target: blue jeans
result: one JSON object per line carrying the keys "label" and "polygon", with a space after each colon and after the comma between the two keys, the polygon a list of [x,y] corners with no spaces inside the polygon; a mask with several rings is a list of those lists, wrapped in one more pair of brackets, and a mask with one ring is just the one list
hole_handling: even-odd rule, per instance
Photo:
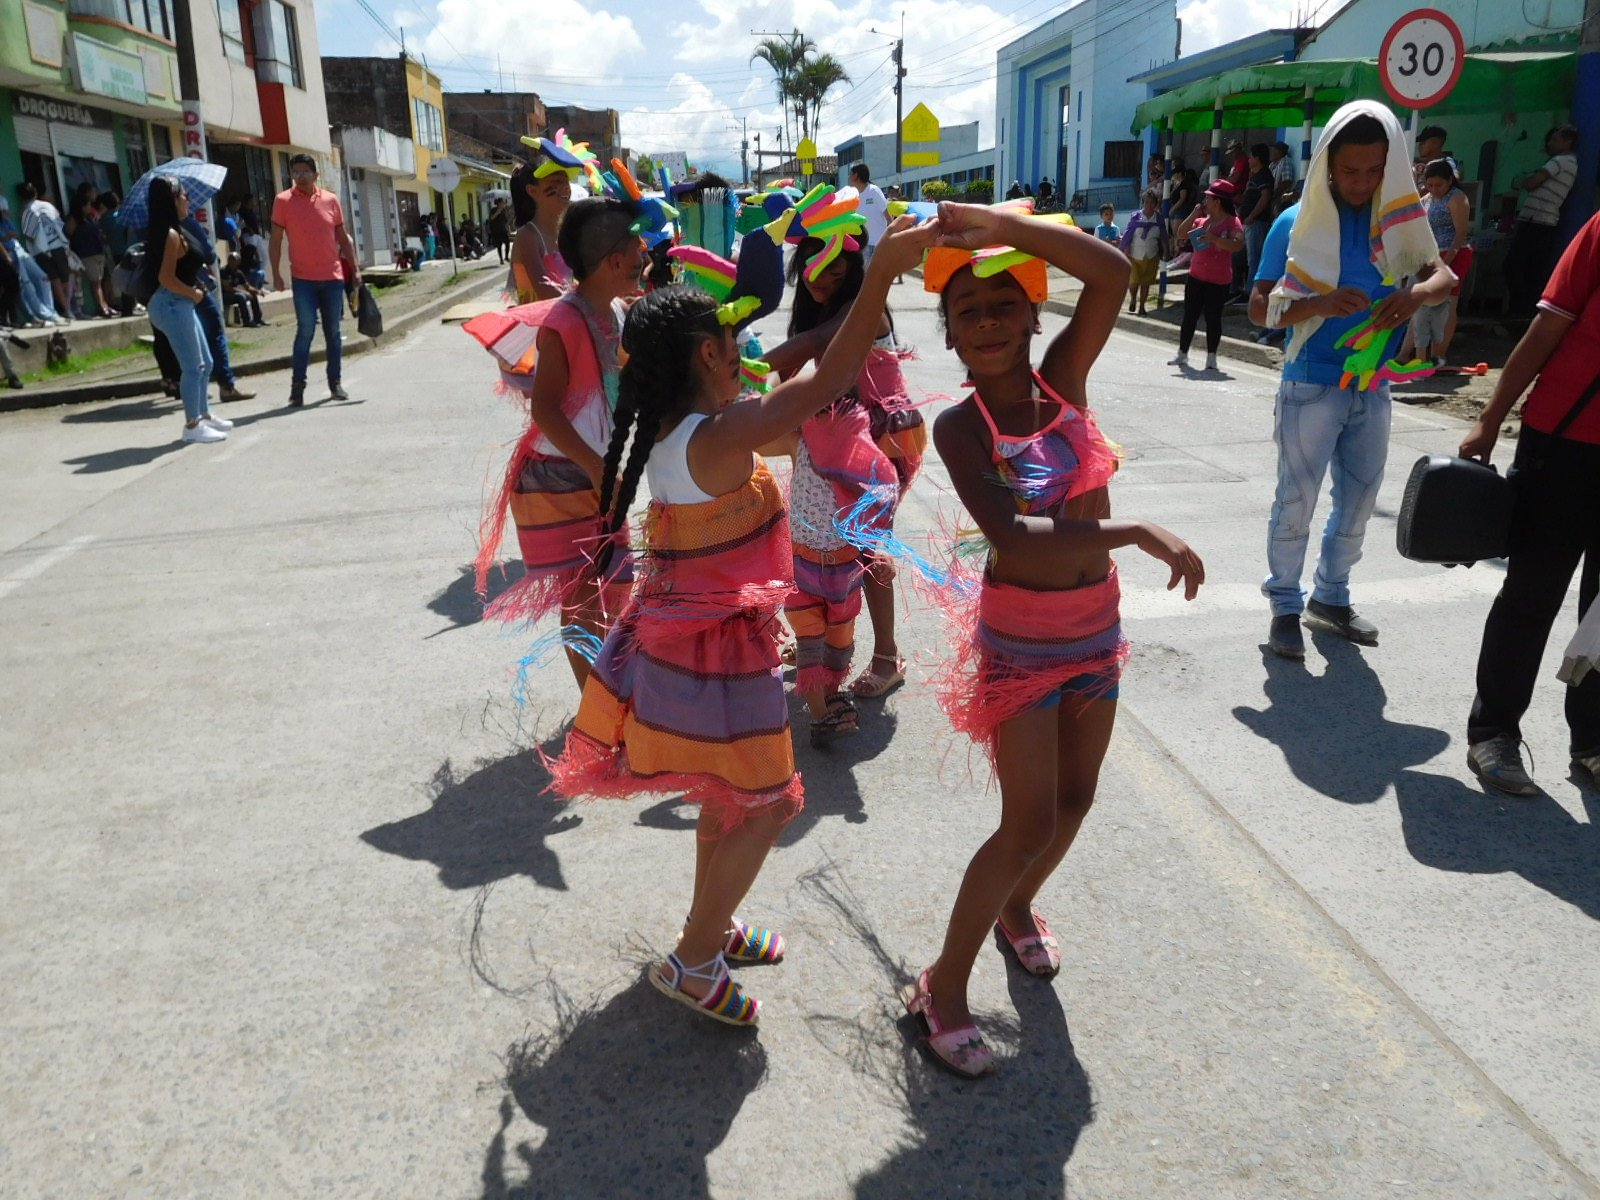
{"label": "blue jeans", "polygon": [[207,394],[212,363],[195,302],[159,286],[146,307],[149,321],[167,338],[181,369],[180,389],[187,423],[193,423],[209,411]]}
{"label": "blue jeans", "polygon": [[1257,271],[1265,241],[1273,221],[1270,217],[1245,227],[1245,235],[1247,258],[1247,273],[1245,281],[1245,291],[1253,290]]}
{"label": "blue jeans", "polygon": [[1278,451],[1278,481],[1269,520],[1268,575],[1262,586],[1275,616],[1301,613],[1305,600],[1301,580],[1314,512],[1324,477],[1332,466],[1331,510],[1323,534],[1312,596],[1322,604],[1348,606],[1350,569],[1361,559],[1366,526],[1375,506],[1387,456],[1391,402],[1387,382],[1364,393],[1356,389],[1285,380],[1280,383],[1275,406],[1274,438]]}
{"label": "blue jeans", "polygon": [[14,240],[7,243],[15,260],[20,283],[21,301],[24,314],[32,321],[54,320],[56,314],[52,294],[48,278],[33,257],[19,252],[19,244]]}
{"label": "blue jeans", "polygon": [[340,280],[309,280],[293,279],[292,286],[297,326],[292,355],[292,382],[303,385],[307,378],[312,343],[320,314],[323,325],[327,355],[327,376],[330,386],[340,383],[342,342],[341,321],[345,300],[344,283]]}
{"label": "blue jeans", "polygon": [[236,390],[236,382],[231,366],[225,320],[212,292],[207,290],[203,299],[197,306],[197,314],[211,354],[214,380],[229,392]]}

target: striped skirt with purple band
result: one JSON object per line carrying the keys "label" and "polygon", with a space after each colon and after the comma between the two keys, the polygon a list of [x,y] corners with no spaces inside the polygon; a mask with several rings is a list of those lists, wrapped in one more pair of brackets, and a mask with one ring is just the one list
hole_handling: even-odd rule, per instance
{"label": "striped skirt with purple band", "polygon": [[1001,724],[1036,706],[1069,681],[1089,676],[1091,684],[1077,683],[1062,703],[1082,706],[1104,696],[1119,682],[1130,648],[1119,623],[1120,586],[1114,565],[1105,579],[1079,588],[1040,591],[984,580],[977,602],[967,606],[965,634],[953,630],[957,653],[938,682],[938,699],[956,729],[980,744],[993,762],[996,731]]}

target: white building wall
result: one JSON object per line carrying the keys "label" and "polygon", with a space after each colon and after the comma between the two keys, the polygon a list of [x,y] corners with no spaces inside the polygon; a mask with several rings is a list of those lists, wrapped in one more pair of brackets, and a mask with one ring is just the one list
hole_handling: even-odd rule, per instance
{"label": "white building wall", "polygon": [[[1573,30],[1583,21],[1584,0],[1430,0],[1426,6],[1442,11],[1459,25],[1468,50],[1480,49],[1501,43]],[[1404,0],[1352,0],[1315,39],[1302,48],[1299,58],[1311,61],[1352,58],[1376,58],[1386,32],[1401,16],[1423,5]]]}

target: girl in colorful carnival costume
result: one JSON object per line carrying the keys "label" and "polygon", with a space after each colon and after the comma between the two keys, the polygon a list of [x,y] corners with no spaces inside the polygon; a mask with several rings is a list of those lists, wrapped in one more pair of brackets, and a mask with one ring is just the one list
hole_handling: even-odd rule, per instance
{"label": "girl in colorful carnival costume", "polygon": [[[870,664],[850,686],[855,697],[878,699],[904,682],[904,664],[896,640],[892,561],[872,553],[871,545],[892,532],[894,514],[921,465],[927,442],[926,425],[908,395],[891,314],[883,311],[873,346],[853,386],[832,407],[808,421],[785,451],[795,454],[792,526],[796,552],[797,595],[787,614],[796,634],[797,686],[812,710],[814,744],[854,731],[857,715],[848,698],[838,693],[853,654],[854,624],[864,595],[873,626],[874,652]],[[788,271],[795,293],[788,340],[763,357],[784,377],[822,354],[861,288],[866,259],[854,236],[835,249],[827,236],[813,236],[837,202],[809,215],[802,199],[788,237],[799,244]],[[829,493],[834,516],[851,526],[841,538],[837,521],[819,521]],[[853,217],[855,200],[841,202]]]}
{"label": "girl in colorful carnival costume", "polygon": [[572,144],[561,129],[554,138],[522,138],[535,152],[534,159],[516,168],[509,183],[516,229],[505,291],[520,305],[558,297],[574,282],[572,272],[559,250],[559,228],[571,201],[572,185],[595,158],[585,144]]}
{"label": "girl in colorful carnival costume", "polygon": [[[973,857],[962,882],[939,958],[902,995],[908,1009],[923,1020],[933,1054],[959,1074],[975,1077],[995,1069],[993,1059],[968,1010],[967,984],[976,955],[992,928],[997,928],[1025,970],[1048,977],[1060,968],[1059,948],[1031,901],[1065,856],[1092,802],[1114,721],[1119,679],[1128,648],[1120,630],[1118,578],[1110,551],[1131,544],[1172,567],[1171,582],[1192,599],[1204,577],[1201,561],[1181,539],[1148,522],[1111,520],[1106,488],[1117,462],[1087,406],[1086,377],[1115,324],[1130,269],[1116,246],[1065,225],[997,207],[940,204],[940,242],[924,263],[925,288],[939,293],[947,340],[967,370],[973,392],[934,422],[934,442],[958,495],[987,542],[984,571],[957,612],[956,656],[939,696],[954,725],[984,747],[999,778],[1002,809],[1000,826]],[[1069,324],[1050,344],[1037,371],[1030,355],[1039,306],[1047,296],[1046,263],[1080,278],[1084,287]]]}
{"label": "girl in colorful carnival costume", "polygon": [[[673,954],[649,972],[654,987],[716,1019],[737,1025],[755,1025],[760,1007],[729,979],[726,960],[772,962],[783,954],[780,937],[737,921],[733,914],[783,827],[803,805],[803,790],[794,766],[775,632],[777,610],[794,584],[782,493],[755,451],[833,401],[861,368],[893,275],[915,264],[935,231],[907,219],[887,234],[856,304],[813,375],[781,384],[764,396],[730,405],[741,390],[741,364],[731,325],[739,318],[700,290],[676,286],[649,293],[630,309],[623,335],[627,358],[601,492],[610,531],[621,531],[642,473],[653,497],[644,521],[644,571],[624,613],[610,631],[589,678],[563,755],[551,765],[554,790],[565,796],[628,796],[672,790],[700,808],[691,914]],[[633,442],[621,466],[630,428]]]}
{"label": "girl in colorful carnival costume", "polygon": [[464,327],[501,361],[504,383],[530,397],[531,420],[512,455],[502,485],[486,511],[476,566],[478,591],[483,595],[503,537],[507,513],[514,520],[526,575],[486,608],[486,615],[495,619],[535,621],[559,607],[570,665],[581,689],[588,672],[588,661],[575,647],[579,630],[599,642],[605,610],[618,611],[632,578],[625,543],[602,579],[595,562],[606,537],[599,494],[618,392],[622,297],[636,292],[644,258],[643,242],[633,228],[640,216],[632,204],[607,198],[582,200],[571,206],[562,224],[559,245],[576,285],[558,298],[475,318]]}

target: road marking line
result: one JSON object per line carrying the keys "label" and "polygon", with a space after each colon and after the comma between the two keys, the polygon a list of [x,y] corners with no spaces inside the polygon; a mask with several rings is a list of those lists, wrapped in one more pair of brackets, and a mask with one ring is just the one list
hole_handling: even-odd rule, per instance
{"label": "road marking line", "polygon": [[0,599],[4,598],[23,584],[39,576],[56,564],[95,540],[98,536],[90,534],[80,536],[41,555],[13,571],[0,581]]}
{"label": "road marking line", "polygon": [[235,440],[231,432],[227,444],[220,450],[208,456],[208,464],[213,465],[225,461],[235,455],[241,447],[247,448],[256,444],[268,434],[266,430],[257,430],[251,429],[252,436],[247,440]]}

